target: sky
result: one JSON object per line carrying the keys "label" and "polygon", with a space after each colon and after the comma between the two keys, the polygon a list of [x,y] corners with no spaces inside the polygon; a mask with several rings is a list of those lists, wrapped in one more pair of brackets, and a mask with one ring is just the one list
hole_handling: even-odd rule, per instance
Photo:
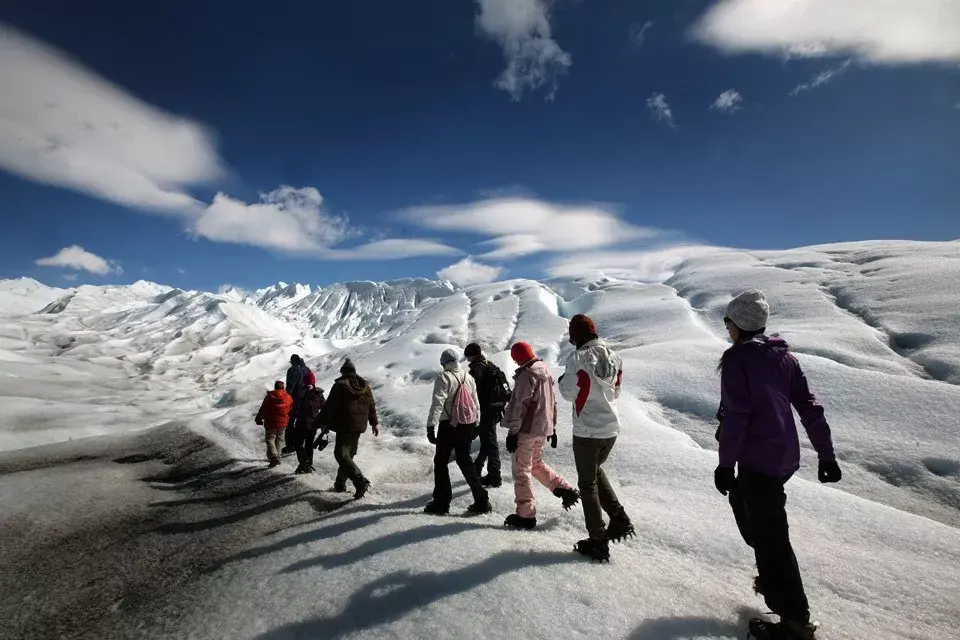
{"label": "sky", "polygon": [[651,281],[662,279],[680,260],[715,247],[774,249],[865,239],[955,240],[960,233],[960,0],[419,0],[412,2],[176,1],[152,3],[35,1],[0,6],[0,278],[27,276],[55,286],[125,283],[146,279],[184,288],[215,290],[223,284],[255,289],[280,281],[322,285],[340,281],[439,276],[467,284],[504,278],[564,276],[598,269]]}

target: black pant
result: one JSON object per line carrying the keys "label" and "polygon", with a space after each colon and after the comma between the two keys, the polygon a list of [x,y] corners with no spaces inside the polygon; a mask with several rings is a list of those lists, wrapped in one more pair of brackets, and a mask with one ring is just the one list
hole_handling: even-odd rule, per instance
{"label": "black pant", "polygon": [[482,419],[479,428],[480,450],[474,464],[477,474],[482,477],[485,463],[486,463],[488,475],[491,479],[501,480],[501,463],[497,432],[497,422],[484,422]]}
{"label": "black pant", "polygon": [[791,477],[780,478],[741,469],[737,481],[737,490],[730,492],[729,498],[739,530],[746,543],[754,549],[759,576],[759,585],[769,609],[782,617],[802,623],[809,622],[809,605],[804,590],[797,561],[789,537],[789,528],[785,509],[786,497],[783,486]]}
{"label": "black pant", "polygon": [[314,449],[313,444],[317,433],[317,429],[296,427],[293,437],[293,442],[300,465],[312,466]]}
{"label": "black pant", "polygon": [[284,443],[285,447],[295,447],[295,441],[296,439],[295,434],[296,422],[297,422],[294,411],[296,411],[296,407],[291,412],[291,413],[285,433]]}
{"label": "black pant", "polygon": [[357,455],[359,439],[362,434],[358,432],[348,432],[346,433],[338,433],[334,445],[334,456],[339,466],[335,483],[336,487],[345,487],[348,479],[352,481],[356,489],[365,481],[365,477],[352,459]]}
{"label": "black pant", "polygon": [[474,425],[462,425],[455,427],[448,421],[441,421],[438,428],[436,449],[434,461],[435,487],[433,494],[433,501],[439,505],[449,505],[452,498],[452,490],[448,467],[451,453],[455,452],[456,462],[472,492],[475,503],[483,503],[489,500],[487,492],[482,486],[471,456],[471,446],[473,438]]}

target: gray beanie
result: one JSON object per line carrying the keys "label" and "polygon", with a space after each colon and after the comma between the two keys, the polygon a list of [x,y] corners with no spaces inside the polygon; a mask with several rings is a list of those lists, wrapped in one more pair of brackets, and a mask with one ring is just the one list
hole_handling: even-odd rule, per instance
{"label": "gray beanie", "polygon": [[440,360],[441,366],[447,366],[448,364],[455,363],[459,362],[459,356],[457,352],[452,349],[446,349],[441,355]]}
{"label": "gray beanie", "polygon": [[727,306],[726,315],[741,331],[752,332],[766,328],[770,310],[769,305],[763,292],[759,290],[752,290],[736,296]]}

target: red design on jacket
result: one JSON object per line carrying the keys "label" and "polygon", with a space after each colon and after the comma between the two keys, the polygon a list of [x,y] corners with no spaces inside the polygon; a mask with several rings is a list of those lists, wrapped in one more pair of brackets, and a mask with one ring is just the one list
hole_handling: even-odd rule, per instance
{"label": "red design on jacket", "polygon": [[575,409],[578,416],[581,414],[589,395],[591,386],[591,381],[589,376],[584,370],[577,370],[577,385],[579,389],[578,394],[575,400]]}

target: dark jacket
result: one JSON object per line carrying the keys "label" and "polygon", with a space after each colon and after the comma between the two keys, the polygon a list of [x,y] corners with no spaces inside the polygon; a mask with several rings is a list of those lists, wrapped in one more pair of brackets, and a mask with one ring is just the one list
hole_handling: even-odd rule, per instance
{"label": "dark jacket", "polygon": [[469,373],[476,383],[481,420],[481,424],[496,424],[502,419],[506,406],[505,402],[494,402],[495,389],[494,391],[496,366],[484,358],[480,358],[470,363],[468,369]]}
{"label": "dark jacket", "polygon": [[305,391],[300,403],[299,410],[297,416],[297,428],[311,428],[315,420],[321,411],[325,403],[325,399],[323,389],[313,388]]}
{"label": "dark jacket", "polygon": [[378,426],[379,422],[372,390],[363,378],[355,374],[346,374],[335,380],[327,399],[314,425],[339,433],[362,433],[366,431],[367,425]]}
{"label": "dark jacket", "polygon": [[308,368],[303,364],[297,363],[289,367],[286,376],[286,380],[285,389],[294,401],[295,406],[299,408],[299,403],[305,389],[303,382],[304,376]]}
{"label": "dark jacket", "polygon": [[293,404],[291,397],[283,389],[268,391],[255,418],[255,422],[268,430],[281,429],[286,428],[288,423]]}
{"label": "dark jacket", "polygon": [[799,469],[800,454],[798,433],[791,406],[796,408],[809,438],[820,458],[831,460],[835,458],[830,428],[825,418],[823,409],[809,389],[807,381],[795,356],[789,352],[787,343],[781,339],[759,336],[733,347],[725,354],[721,374],[721,425],[719,449],[720,467],[733,467],[736,463],[740,468],[778,477],[786,477]]}

